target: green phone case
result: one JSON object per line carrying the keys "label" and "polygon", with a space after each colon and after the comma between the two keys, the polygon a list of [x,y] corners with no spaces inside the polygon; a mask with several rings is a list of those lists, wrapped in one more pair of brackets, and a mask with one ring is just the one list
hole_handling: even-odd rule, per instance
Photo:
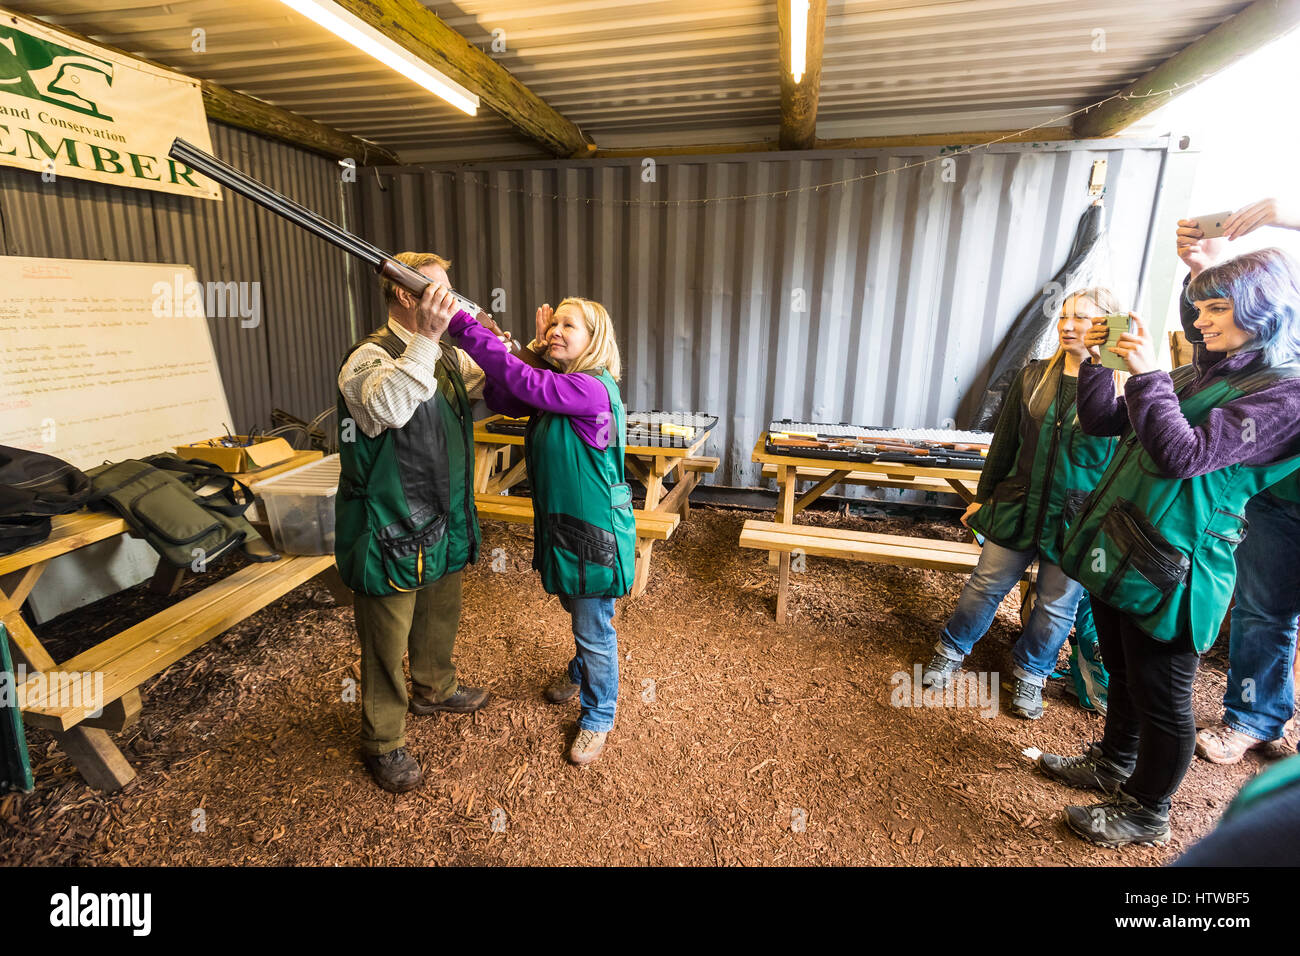
{"label": "green phone case", "polygon": [[1109,334],[1100,351],[1100,361],[1104,367],[1119,371],[1127,371],[1128,367],[1125,359],[1108,350],[1118,342],[1119,336],[1131,330],[1131,318],[1126,314],[1114,314],[1106,316]]}

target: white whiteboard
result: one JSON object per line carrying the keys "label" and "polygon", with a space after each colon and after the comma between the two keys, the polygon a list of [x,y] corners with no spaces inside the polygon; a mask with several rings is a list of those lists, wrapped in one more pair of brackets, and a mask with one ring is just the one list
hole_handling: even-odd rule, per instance
{"label": "white whiteboard", "polygon": [[155,310],[155,303],[166,300],[154,290],[157,283],[183,289],[196,280],[192,267],[180,265],[8,257],[0,257],[0,444],[48,453],[84,469],[103,463],[172,450],[174,446],[223,434],[231,418],[205,317],[181,309]]}

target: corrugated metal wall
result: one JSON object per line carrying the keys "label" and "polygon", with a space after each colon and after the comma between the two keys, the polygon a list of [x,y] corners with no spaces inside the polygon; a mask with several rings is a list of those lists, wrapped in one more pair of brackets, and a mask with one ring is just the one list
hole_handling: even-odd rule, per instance
{"label": "corrugated metal wall", "polygon": [[[200,282],[261,282],[261,323],[244,329],[238,317],[208,319],[236,430],[267,424],[273,406],[309,419],[335,402],[335,372],[350,338],[346,255],[241,198],[227,193],[220,203],[61,178],[49,185],[30,172],[0,167],[0,237],[7,255],[192,264]],[[355,223],[359,206],[357,184],[347,184],[340,199],[340,167],[331,160],[241,131],[209,123],[215,155],[337,222],[345,199],[349,221]]]}
{"label": "corrugated metal wall", "polygon": [[[712,449],[723,458],[715,484],[759,487],[759,468],[750,462],[751,447],[772,418],[930,427],[972,411],[984,386],[991,358],[1014,317],[1062,264],[1087,197],[1090,164],[1107,158],[1112,284],[1125,300],[1136,293],[1166,143],[1145,143],[1106,141],[1001,146],[954,157],[947,182],[944,163],[903,168],[940,154],[932,149],[664,158],[656,161],[650,183],[642,161],[628,160],[397,168],[364,177],[363,234],[386,249],[436,251],[453,259],[452,281],[519,336],[531,337],[534,306],[574,293],[604,302],[614,316],[624,361],[623,393],[629,408],[706,411],[721,418]],[[818,190],[703,204],[698,200],[776,193],[874,174],[881,175]],[[367,296],[369,325],[379,324],[377,299]]]}

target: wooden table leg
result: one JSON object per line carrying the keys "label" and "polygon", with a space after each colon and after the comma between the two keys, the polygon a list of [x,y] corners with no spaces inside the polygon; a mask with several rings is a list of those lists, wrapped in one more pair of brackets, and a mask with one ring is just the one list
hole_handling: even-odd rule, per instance
{"label": "wooden table leg", "polygon": [[649,570],[654,543],[653,539],[639,538],[637,542],[637,553],[633,585],[630,592],[630,597],[637,597],[644,593],[648,585]]}
{"label": "wooden table leg", "polygon": [[149,583],[148,587],[151,592],[165,596],[171,596],[177,593],[184,579],[187,568],[174,566],[167,560],[160,558],[154,574]]}
{"label": "wooden table leg", "polygon": [[[778,522],[789,525],[793,523],[795,496],[795,469],[787,465],[779,465],[778,480],[780,491],[778,502]],[[786,622],[786,616],[790,575],[791,553],[782,551],[778,557],[778,587],[776,611],[776,621],[783,626]]]}
{"label": "wooden table leg", "polygon": [[647,476],[645,482],[646,491],[645,510],[657,510],[663,496],[663,479],[665,472],[665,463],[661,457],[657,456],[648,469]]}
{"label": "wooden table leg", "polygon": [[505,471],[496,473],[495,477],[491,477],[485,490],[488,494],[500,494],[520,483],[527,477],[526,464],[526,459],[521,457],[519,461]]}
{"label": "wooden table leg", "polygon": [[354,593],[343,581],[337,566],[333,564],[316,577],[328,590],[338,606],[345,607],[354,605]]}
{"label": "wooden table leg", "polygon": [[965,482],[957,479],[947,478],[949,484],[959,496],[968,504],[974,502],[974,492],[969,489]]}
{"label": "wooden table leg", "polygon": [[15,572],[0,579],[0,592],[8,595],[10,600],[14,606],[20,608],[30,594],[39,578],[47,566],[49,561],[43,561],[32,565],[25,569]]}
{"label": "wooden table leg", "polygon": [[497,459],[497,446],[490,446],[479,443],[475,445],[475,468],[474,489],[476,493],[486,493],[494,465]]}
{"label": "wooden table leg", "polygon": [[[104,729],[79,725],[66,731],[52,733],[58,746],[66,753],[90,787],[106,792],[112,792],[122,788],[136,776],[135,772]],[[16,607],[7,595],[0,593],[0,616],[20,660],[33,670],[47,672],[58,669],[56,663],[30,629]]]}

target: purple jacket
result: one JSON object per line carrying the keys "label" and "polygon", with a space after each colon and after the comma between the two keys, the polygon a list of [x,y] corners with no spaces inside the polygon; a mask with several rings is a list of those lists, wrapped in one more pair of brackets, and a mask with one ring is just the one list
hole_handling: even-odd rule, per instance
{"label": "purple jacket", "polygon": [[461,309],[452,319],[447,331],[485,372],[484,400],[494,412],[521,418],[540,410],[570,416],[576,434],[591,447],[602,450],[608,445],[611,404],[605,386],[594,376],[533,368],[511,354],[506,346],[488,330]]}
{"label": "purple jacket", "polygon": [[[1130,425],[1157,467],[1169,478],[1190,478],[1243,462],[1249,465],[1268,464],[1300,453],[1300,378],[1283,380],[1210,411],[1201,423],[1193,428],[1182,413],[1168,373],[1158,370],[1132,376],[1125,385],[1123,398],[1114,397],[1113,371],[1090,361],[1081,366],[1078,382],[1078,419],[1084,432],[1093,435],[1121,435]],[[1184,397],[1196,393],[1230,373],[1241,370],[1260,354],[1257,350],[1244,351],[1232,356],[1221,356],[1198,345],[1196,355],[1196,379],[1184,392]]]}

